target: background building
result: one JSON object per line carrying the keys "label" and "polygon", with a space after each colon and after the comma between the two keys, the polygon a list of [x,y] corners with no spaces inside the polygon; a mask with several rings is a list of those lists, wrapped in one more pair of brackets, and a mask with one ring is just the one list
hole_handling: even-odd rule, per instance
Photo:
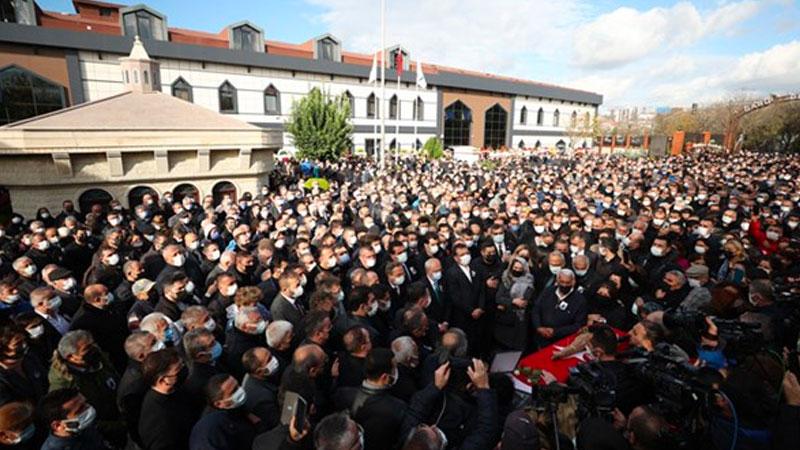
{"label": "background building", "polygon": [[[74,0],[75,14],[44,11],[31,0],[0,0],[11,11],[0,25],[0,88],[17,96],[3,95],[0,104],[0,122],[5,123],[66,106],[113,96],[123,91],[123,79],[115,61],[129,51],[134,36],[140,35],[151,56],[160,62],[159,82],[163,92],[226,115],[232,115],[262,128],[282,131],[294,101],[316,86],[332,94],[346,94],[351,100],[355,129],[354,148],[371,152],[375,145],[375,127],[379,120],[379,89],[367,82],[373,55],[347,52],[341,40],[327,33],[297,45],[273,41],[257,24],[247,21],[233,23],[216,33],[168,27],[167,17],[146,5],[127,6],[86,0]],[[533,147],[567,143],[570,123],[594,119],[603,96],[594,93],[528,81],[468,71],[422,62],[428,88],[417,89],[413,50],[397,45],[387,48],[386,136],[389,146],[413,147],[436,135],[443,138],[446,145]],[[395,56],[398,52],[404,55],[400,92],[396,92]],[[291,136],[284,135],[284,144],[291,148]]]}
{"label": "background building", "polygon": [[160,195],[169,190],[177,200],[188,195],[199,201],[204,195],[212,195],[218,203],[226,194],[234,200],[245,191],[255,193],[265,183],[272,167],[274,154],[281,146],[281,133],[277,130],[264,129],[161,92],[158,79],[159,64],[150,57],[137,39],[129,56],[116,61],[116,71],[122,78],[122,92],[12,123],[0,128],[0,177],[6,203],[10,200],[16,212],[32,218],[38,207],[47,207],[52,211],[60,211],[62,200],[71,199],[85,213],[94,203],[106,204],[114,197],[130,208],[140,203],[145,192]]}

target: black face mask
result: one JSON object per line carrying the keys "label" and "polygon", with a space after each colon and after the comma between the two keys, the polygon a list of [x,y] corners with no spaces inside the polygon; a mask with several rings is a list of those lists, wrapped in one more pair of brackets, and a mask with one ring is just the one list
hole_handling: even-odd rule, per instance
{"label": "black face mask", "polygon": [[512,270],[511,273],[514,277],[521,277],[524,275],[524,271],[520,270]]}
{"label": "black face mask", "polygon": [[568,294],[572,291],[572,287],[563,286],[559,285],[557,289],[559,294],[562,296],[564,296]]}
{"label": "black face mask", "polygon": [[488,264],[494,264],[497,260],[497,255],[493,254],[484,257],[484,261]]}

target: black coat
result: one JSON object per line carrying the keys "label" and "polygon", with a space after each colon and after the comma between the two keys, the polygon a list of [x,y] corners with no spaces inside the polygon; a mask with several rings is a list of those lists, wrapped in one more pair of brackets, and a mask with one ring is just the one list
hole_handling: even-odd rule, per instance
{"label": "black coat", "polygon": [[470,281],[459,265],[454,264],[444,273],[444,282],[447,302],[452,305],[452,316],[450,325],[459,328],[465,331],[471,344],[477,342],[482,322],[471,317],[472,311],[477,308],[485,308],[484,290],[477,275],[473,275]]}
{"label": "black coat", "polygon": [[174,450],[189,449],[189,437],[198,415],[187,401],[186,397],[180,391],[170,395],[163,395],[149,388],[144,397],[139,422],[139,433],[142,438],[144,450]]}
{"label": "black coat", "polygon": [[588,310],[587,302],[581,293],[574,289],[568,296],[563,299],[567,306],[562,306],[562,301],[558,299],[556,293],[557,285],[544,290],[534,305],[532,316],[533,328],[545,327],[554,328],[552,339],[544,339],[537,335],[537,342],[541,345],[547,345],[576,332],[582,327],[586,325]]}
{"label": "black coat", "polygon": [[99,309],[87,303],[83,303],[71,323],[70,330],[82,329],[90,332],[101,349],[107,353],[118,372],[122,372],[127,364],[128,358],[124,350],[124,342],[128,335],[128,329],[126,319],[113,314],[109,309]]}
{"label": "black coat", "polygon": [[202,411],[207,403],[205,392],[205,388],[209,380],[214,376],[222,372],[216,365],[205,363],[193,362],[187,378],[183,385],[183,391],[188,394],[189,400],[194,407],[196,411]]}
{"label": "black coat", "polygon": [[282,320],[290,322],[296,331],[295,334],[299,335],[303,325],[302,322],[305,314],[301,306],[296,302],[294,305],[287,300],[280,292],[275,298],[271,305],[270,312],[274,320]]}
{"label": "black coat", "polygon": [[142,404],[145,395],[148,389],[142,378],[141,363],[131,360],[121,378],[117,391],[117,405],[126,423],[130,437],[141,447],[142,442],[139,432],[139,420],[141,413]]}
{"label": "black coat", "polygon": [[238,379],[242,379],[245,373],[241,360],[244,353],[248,350],[255,347],[266,347],[266,338],[263,332],[257,335],[246,333],[236,328],[232,328],[226,335],[224,350],[226,366],[231,374]]}
{"label": "black coat", "polygon": [[195,450],[240,449],[247,449],[251,448],[255,435],[255,428],[246,415],[244,409],[239,408],[234,410],[212,410],[206,414],[196,423],[191,432],[190,443],[190,449]]}
{"label": "black coat", "polygon": [[451,321],[450,320],[452,304],[447,301],[446,294],[444,290],[444,286],[441,279],[437,284],[438,289],[434,287],[431,281],[425,276],[423,278],[430,294],[431,302],[426,311],[427,316],[439,323]]}
{"label": "black coat", "polygon": [[345,354],[339,358],[340,362],[338,384],[341,387],[360,387],[365,377],[364,368],[365,358],[359,358],[349,354]]}
{"label": "black coat", "polygon": [[18,373],[15,369],[10,369],[0,368],[0,404],[5,404],[14,401],[29,401],[35,405],[48,391],[48,371],[36,355],[30,353],[23,358],[21,365],[22,374]]}
{"label": "black coat", "polygon": [[242,386],[248,396],[244,407],[246,411],[258,417],[260,421],[257,425],[257,431],[261,432],[265,432],[273,428],[279,424],[280,412],[277,399],[278,391],[278,387],[266,380],[262,380],[252,377],[249,374],[244,376]]}

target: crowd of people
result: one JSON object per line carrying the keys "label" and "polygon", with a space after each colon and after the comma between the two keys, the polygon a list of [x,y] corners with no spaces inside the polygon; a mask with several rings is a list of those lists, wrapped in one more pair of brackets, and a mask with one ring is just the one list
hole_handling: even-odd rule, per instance
{"label": "crowd of people", "polygon": [[[660,449],[673,448],[796,449],[800,440],[800,386],[796,373],[800,271],[800,157],[787,155],[702,153],[658,159],[592,155],[507,157],[490,170],[454,161],[402,160],[383,169],[367,159],[350,158],[324,163],[279,162],[262,191],[221,199],[146,195],[128,209],[118,199],[80,212],[68,199],[60,212],[41,207],[32,218],[16,214],[0,227],[0,446],[8,449],[207,449],[432,450],[455,449]],[[566,400],[554,400],[547,370],[524,397],[507,372],[489,370],[495,355],[512,351],[528,354],[576,336],[574,343],[553,357],[585,351],[593,366],[612,375],[606,414],[592,414],[584,391],[568,390]],[[650,354],[666,354],[675,367],[695,367],[696,377],[680,386],[711,392],[701,408],[703,425],[687,431],[675,414],[699,399],[667,397],[665,377],[642,377],[625,353],[648,360]],[[330,185],[306,184],[309,164]],[[688,318],[699,317],[702,327],[693,327]]]}

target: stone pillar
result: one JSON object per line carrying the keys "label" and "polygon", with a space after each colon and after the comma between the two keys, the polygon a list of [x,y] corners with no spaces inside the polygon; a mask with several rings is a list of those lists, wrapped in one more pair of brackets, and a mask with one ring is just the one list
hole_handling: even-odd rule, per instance
{"label": "stone pillar", "polygon": [[109,172],[110,176],[115,177],[120,177],[124,176],[123,157],[120,151],[108,151],[106,154],[107,158],[107,162],[109,166]]}
{"label": "stone pillar", "polygon": [[239,168],[245,170],[250,169],[251,165],[252,155],[252,148],[243,148],[239,150]]}
{"label": "stone pillar", "polygon": [[155,150],[154,155],[156,166],[156,173],[161,174],[169,174],[169,165],[168,154],[167,150]]}
{"label": "stone pillar", "polygon": [[681,131],[676,131],[673,135],[672,147],[671,148],[671,155],[675,156],[680,155],[683,151],[685,136],[685,132]]}
{"label": "stone pillar", "polygon": [[198,168],[199,172],[204,173],[211,171],[210,153],[210,149],[206,148],[207,149],[199,149],[197,153],[198,157],[198,162],[199,166]]}
{"label": "stone pillar", "polygon": [[65,177],[73,177],[74,175],[72,167],[71,162],[70,154],[66,152],[60,153],[52,153],[52,158],[58,174]]}

